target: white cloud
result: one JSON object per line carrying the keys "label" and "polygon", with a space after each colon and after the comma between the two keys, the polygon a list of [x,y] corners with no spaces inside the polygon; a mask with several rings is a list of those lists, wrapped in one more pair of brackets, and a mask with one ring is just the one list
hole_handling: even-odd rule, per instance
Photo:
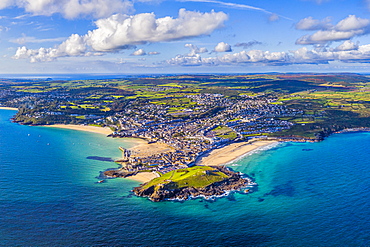
{"label": "white cloud", "polygon": [[221,57],[217,58],[222,64],[237,63],[264,63],[281,62],[285,62],[288,58],[287,54],[284,52],[275,52],[256,50],[252,50],[250,51],[242,51],[238,53],[231,54],[227,54]]}
{"label": "white cloud", "polygon": [[11,6],[13,4],[14,0],[1,0],[0,3],[0,9],[1,9]]}
{"label": "white cloud", "polygon": [[139,49],[137,50],[130,55],[138,56],[142,56],[146,55],[146,53],[143,49]]}
{"label": "white cloud", "polygon": [[306,35],[300,38],[296,41],[296,44],[304,44],[302,45],[311,44],[324,44],[328,42],[334,41],[338,41],[347,40],[357,35],[361,35],[365,33],[364,32],[363,30],[341,31],[332,30],[328,31],[321,31],[321,30],[311,35]]}
{"label": "white cloud", "polygon": [[339,31],[348,31],[360,29],[368,28],[370,23],[370,20],[368,19],[361,18],[357,17],[354,15],[349,15],[348,17],[340,21],[334,28]]}
{"label": "white cloud", "polygon": [[195,54],[204,53],[208,52],[207,48],[203,47],[202,48],[198,48],[196,45],[192,44],[185,44],[185,48],[186,47],[190,49],[190,54],[189,52],[188,56],[194,56]]}
{"label": "white cloud", "polygon": [[284,52],[273,52],[257,50],[252,50],[250,51],[243,51],[236,53],[230,54],[226,54],[220,57],[215,57],[203,58],[198,54],[193,56],[183,55],[178,55],[174,58],[167,61],[167,63],[174,65],[191,66],[198,65],[229,65],[233,64],[254,63],[284,63],[289,60],[289,56]]}
{"label": "white cloud", "polygon": [[230,45],[224,42],[221,42],[217,44],[214,49],[215,52],[231,52],[232,50]]}
{"label": "white cloud", "polygon": [[356,36],[364,35],[370,32],[370,19],[359,18],[354,15],[349,15],[348,17],[340,21],[334,26],[328,23],[325,19],[322,21],[315,20],[310,17],[303,19],[295,25],[297,29],[308,30],[320,30],[310,35],[305,35],[299,38],[296,42],[296,44],[301,44],[305,45],[310,44],[325,44],[329,42],[336,41],[348,40]]}
{"label": "white cloud", "polygon": [[226,66],[230,65],[257,64],[264,65],[274,65],[279,66],[294,64],[326,64],[333,61],[350,62],[370,62],[370,44],[360,46],[349,41],[346,41],[335,49],[317,48],[311,50],[305,47],[293,51],[285,52],[274,52],[258,50],[244,51],[231,54],[226,54],[222,56],[212,57],[201,57],[201,55],[197,54],[193,56],[183,55],[177,55],[176,57],[166,61],[167,64],[185,66],[191,66],[198,65],[196,66],[207,65],[205,66],[222,65]]}
{"label": "white cloud", "polygon": [[358,50],[359,46],[359,45],[354,43],[351,41],[348,40],[346,41],[334,49],[337,51],[345,51]]}
{"label": "white cloud", "polygon": [[156,55],[160,54],[160,52],[154,51],[153,52],[149,52],[146,54],[151,55]]}
{"label": "white cloud", "polygon": [[[108,18],[96,21],[97,29],[88,32],[86,35],[80,36],[76,34],[71,35],[68,39],[59,46],[55,48],[42,49],[43,54],[40,58],[37,50],[33,50],[19,56],[13,56],[17,59],[24,58],[27,53],[32,61],[43,61],[42,57],[48,57],[45,61],[50,61],[51,56],[53,58],[68,56],[85,56],[89,54],[94,54],[94,52],[115,52],[124,49],[133,48],[134,45],[141,44],[184,39],[204,35],[209,35],[215,30],[222,27],[228,17],[225,13],[212,11],[208,13],[203,13],[192,11],[188,11],[184,9],[180,9],[178,18],[166,17],[156,19],[154,13],[144,13],[131,16],[119,14],[114,15]],[[66,46],[72,51],[76,45],[76,52],[66,52]]]}
{"label": "white cloud", "polygon": [[199,66],[203,64],[204,63],[200,55],[198,54],[196,54],[192,56],[184,55],[177,55],[176,57],[166,61],[166,63],[173,65],[190,66]]}
{"label": "white cloud", "polygon": [[91,15],[98,18],[106,17],[111,15],[115,13],[128,13],[133,9],[133,5],[131,1],[127,0],[85,0],[81,1],[77,0],[0,0],[0,9],[13,6],[20,8],[24,8],[26,12],[31,13],[35,15],[44,15],[49,16],[58,13],[62,14],[65,17],[71,19],[81,16]]}
{"label": "white cloud", "polygon": [[317,20],[312,18],[312,17],[308,17],[299,21],[295,26],[296,29],[301,30],[315,30],[326,29],[332,27],[332,25],[328,22],[330,22],[330,18],[326,18],[322,20]]}
{"label": "white cloud", "polygon": [[156,19],[154,13],[145,13],[132,16],[122,15],[117,14],[105,19],[98,20],[96,23],[98,29],[88,32],[89,45],[95,50],[100,51],[110,51],[120,49],[123,45],[140,44],[151,42],[155,42],[176,40],[210,34],[216,29],[220,28],[227,19],[227,15],[222,12],[216,12],[212,11],[208,13],[202,13],[180,9],[178,18],[166,17]]}
{"label": "white cloud", "polygon": [[24,59],[29,58],[31,62],[39,62],[52,61],[59,57],[76,56],[85,56],[102,55],[102,53],[97,53],[87,52],[87,46],[86,48],[84,37],[83,37],[76,34],[72,35],[65,41],[56,48],[42,48],[34,50],[28,49],[24,46],[17,49],[16,54],[12,57],[15,59]]}

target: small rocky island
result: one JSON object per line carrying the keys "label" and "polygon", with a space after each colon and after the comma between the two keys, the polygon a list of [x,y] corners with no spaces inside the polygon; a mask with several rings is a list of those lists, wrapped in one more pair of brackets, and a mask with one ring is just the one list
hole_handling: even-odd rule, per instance
{"label": "small rocky island", "polygon": [[241,189],[254,184],[249,178],[244,178],[238,173],[234,172],[223,166],[196,166],[184,169],[179,169],[169,172],[142,185],[133,189],[134,193],[138,196],[147,197],[152,201],[156,202],[166,200],[186,200],[191,198],[202,197],[208,198],[227,195],[227,192],[232,191],[241,190]]}

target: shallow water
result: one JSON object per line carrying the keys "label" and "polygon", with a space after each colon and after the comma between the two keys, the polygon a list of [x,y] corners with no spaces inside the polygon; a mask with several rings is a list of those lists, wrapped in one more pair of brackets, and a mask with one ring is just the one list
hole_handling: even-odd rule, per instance
{"label": "shallow water", "polygon": [[121,139],[111,139],[98,134],[53,128],[21,126],[8,121],[15,111],[0,110],[0,220],[0,246],[167,246],[172,245],[209,246],[370,246],[369,204],[370,194],[370,154],[368,150],[370,143],[370,133],[335,134],[321,143],[284,143],[265,151],[259,151],[240,160],[231,168],[250,175],[259,185],[254,193],[246,195],[235,193],[226,198],[210,201],[200,199],[183,202],[169,202],[154,203],[131,194],[130,190],[140,183],[124,179],[111,179],[104,183],[97,183],[100,172],[118,166],[110,161],[121,156],[117,146],[130,147],[130,143]]}

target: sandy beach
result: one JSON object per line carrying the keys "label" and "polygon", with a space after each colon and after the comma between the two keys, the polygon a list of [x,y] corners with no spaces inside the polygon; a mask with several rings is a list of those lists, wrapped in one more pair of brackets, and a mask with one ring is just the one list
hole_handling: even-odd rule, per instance
{"label": "sandy beach", "polygon": [[8,107],[0,107],[0,110],[18,110],[18,108]]}
{"label": "sandy beach", "polygon": [[211,151],[211,153],[201,158],[196,164],[203,165],[223,165],[233,161],[246,154],[258,148],[270,145],[278,142],[276,141],[262,140],[264,141],[254,141],[246,142],[234,143],[222,148]]}
{"label": "sandy beach", "polygon": [[107,135],[111,134],[112,132],[112,130],[110,128],[106,127],[86,126],[82,125],[68,125],[60,124],[56,124],[54,125],[44,125],[44,127],[50,127],[59,128],[70,129],[74,130],[85,131],[102,134]]}
{"label": "sandy beach", "polygon": [[133,176],[127,177],[127,179],[130,179],[141,182],[142,183],[144,183],[148,182],[157,177],[159,177],[159,175],[157,173],[153,172],[142,172],[140,173],[139,173]]}

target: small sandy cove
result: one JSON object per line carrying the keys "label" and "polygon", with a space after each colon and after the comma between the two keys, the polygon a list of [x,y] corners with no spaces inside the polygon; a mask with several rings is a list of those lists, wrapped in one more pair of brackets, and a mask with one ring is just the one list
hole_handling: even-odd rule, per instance
{"label": "small sandy cove", "polygon": [[159,177],[159,175],[157,173],[153,172],[142,172],[140,173],[139,173],[133,176],[128,177],[126,178],[130,179],[141,182],[141,183],[145,183],[150,181],[155,178]]}
{"label": "small sandy cove", "polygon": [[270,145],[277,142],[272,140],[263,140],[261,141],[252,141],[246,142],[234,143],[222,148],[213,150],[207,155],[206,155],[199,160],[196,164],[203,165],[214,165],[212,166],[223,165],[229,163],[250,152],[255,150],[255,149]]}
{"label": "small sandy cove", "polygon": [[76,130],[97,133],[101,134],[108,135],[112,133],[112,131],[110,128],[106,127],[87,126],[83,125],[69,125],[59,124],[55,124],[53,125],[44,125],[44,127],[49,127],[60,128]]}
{"label": "small sandy cove", "polygon": [[[257,149],[266,146],[270,145],[278,142],[273,140],[251,140],[253,141],[246,142],[234,143],[222,148],[213,150],[207,155],[201,158],[197,163],[199,165],[224,165],[237,159],[244,155]],[[149,155],[172,151],[168,145],[164,144],[157,144],[159,143],[151,144],[141,143],[141,144],[130,149],[137,151],[136,155]],[[159,176],[159,175],[153,172],[143,172],[138,174],[134,176],[127,177],[128,179],[132,179],[139,182],[144,183],[148,182],[153,179]]]}

